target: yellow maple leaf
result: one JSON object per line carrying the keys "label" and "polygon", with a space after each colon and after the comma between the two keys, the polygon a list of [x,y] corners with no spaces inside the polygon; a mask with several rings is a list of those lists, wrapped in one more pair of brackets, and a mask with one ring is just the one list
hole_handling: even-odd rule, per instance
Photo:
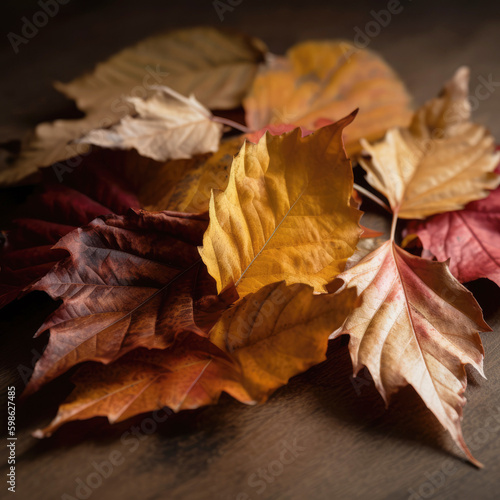
{"label": "yellow maple leaf", "polygon": [[335,124],[325,127],[306,137],[301,137],[300,129],[278,136],[264,135],[257,145],[246,142],[232,164],[228,185],[225,191],[214,191],[210,203],[210,223],[205,235],[200,253],[210,273],[216,280],[219,292],[234,282],[241,297],[271,283],[285,280],[287,284],[304,283],[313,286],[316,291],[325,291],[325,285],[343,270],[346,261],[354,252],[360,233],[359,222],[360,212],[350,205],[353,185],[352,168],[342,145],[342,131],[354,118],[354,113]]}

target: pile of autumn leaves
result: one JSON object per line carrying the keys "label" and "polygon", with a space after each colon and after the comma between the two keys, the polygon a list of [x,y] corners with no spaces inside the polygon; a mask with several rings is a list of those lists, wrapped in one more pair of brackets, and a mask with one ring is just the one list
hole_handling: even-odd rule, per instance
{"label": "pile of autumn leaves", "polygon": [[[246,404],[262,402],[292,377],[325,359],[328,340],[347,333],[355,374],[365,365],[384,400],[409,383],[473,463],[477,464],[464,443],[460,426],[466,381],[465,364],[471,364],[482,374],[483,350],[478,332],[490,330],[474,297],[459,283],[485,276],[499,282],[499,192],[499,177],[494,171],[499,159],[488,131],[469,120],[467,69],[461,68],[438,96],[412,114],[404,85],[377,54],[336,41],[302,43],[290,49],[286,57],[270,56],[261,41],[208,29],[192,29],[153,38],[120,53],[76,81],[58,85],[87,114],[83,119],[42,124],[25,143],[20,156],[0,173],[3,184],[43,178],[42,189],[31,201],[31,210],[10,229],[1,258],[0,305],[32,290],[41,290],[63,303],[43,324],[37,334],[50,330],[49,343],[24,393],[30,394],[76,365],[75,388],[53,422],[37,435],[49,435],[65,422],[105,415],[111,423],[166,406],[176,411],[216,403],[223,391]],[[366,169],[368,183],[387,198],[394,218],[390,238],[372,251],[374,232],[360,226],[359,193],[353,190],[352,160]],[[451,265],[411,254],[395,243],[397,219],[410,219],[403,244],[415,243],[418,234],[426,257],[451,258]],[[165,80],[137,96],[146,68],[154,68]],[[243,104],[246,126],[231,120],[239,114],[226,112]],[[222,137],[229,125],[246,132]],[[89,143],[103,148],[89,152]]]}

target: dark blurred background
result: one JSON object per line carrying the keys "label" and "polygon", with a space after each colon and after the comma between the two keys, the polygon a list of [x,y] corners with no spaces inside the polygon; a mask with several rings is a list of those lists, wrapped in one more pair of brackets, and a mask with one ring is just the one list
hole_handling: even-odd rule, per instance
{"label": "dark blurred background", "polygon": [[[74,106],[50,87],[53,80],[68,81],[124,47],[152,34],[173,28],[204,24],[239,30],[262,38],[273,52],[282,53],[296,41],[311,38],[344,38],[352,41],[373,19],[373,11],[386,10],[390,0],[366,1],[277,0],[273,1],[241,0],[191,0],[178,1],[158,0],[121,1],[115,0],[60,0],[58,12],[26,43],[20,43],[16,55],[8,34],[21,35],[25,17],[30,21],[41,8],[38,0],[2,0],[1,12],[0,65],[2,69],[0,88],[0,143],[18,138],[38,122],[52,119],[79,116]],[[435,94],[445,80],[462,64],[470,65],[472,70],[472,94],[479,76],[499,82],[500,5],[497,1],[482,2],[456,1],[399,0],[401,9],[377,35],[369,38],[368,47],[379,51],[402,76],[418,104]],[[494,89],[488,99],[480,102],[474,116],[500,136],[500,86]]]}

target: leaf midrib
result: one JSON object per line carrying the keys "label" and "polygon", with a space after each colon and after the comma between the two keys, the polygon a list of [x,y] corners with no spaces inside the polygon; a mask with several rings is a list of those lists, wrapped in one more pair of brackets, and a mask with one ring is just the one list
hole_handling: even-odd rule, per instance
{"label": "leaf midrib", "polygon": [[277,232],[282,224],[299,201],[306,190],[308,186],[308,183],[303,189],[297,198],[294,202],[290,207],[276,227],[271,234],[262,247],[245,269],[241,274],[238,280],[236,281],[235,286],[238,286],[245,274],[265,249],[271,240]]}

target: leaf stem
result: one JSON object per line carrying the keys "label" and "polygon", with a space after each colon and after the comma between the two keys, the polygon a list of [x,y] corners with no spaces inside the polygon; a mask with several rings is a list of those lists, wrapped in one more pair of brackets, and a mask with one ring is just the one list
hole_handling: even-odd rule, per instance
{"label": "leaf stem", "polygon": [[393,214],[392,222],[391,227],[390,240],[393,241],[394,241],[395,237],[395,233],[398,219],[398,213],[396,210]]}
{"label": "leaf stem", "polygon": [[390,213],[392,212],[389,206],[382,201],[382,200],[372,193],[364,188],[355,183],[354,183],[353,187],[365,196],[369,198]]}
{"label": "leaf stem", "polygon": [[215,122],[224,124],[241,131],[241,132],[246,133],[250,133],[251,131],[250,129],[243,125],[239,123],[229,119],[221,117],[215,116],[211,116],[211,120]]}

